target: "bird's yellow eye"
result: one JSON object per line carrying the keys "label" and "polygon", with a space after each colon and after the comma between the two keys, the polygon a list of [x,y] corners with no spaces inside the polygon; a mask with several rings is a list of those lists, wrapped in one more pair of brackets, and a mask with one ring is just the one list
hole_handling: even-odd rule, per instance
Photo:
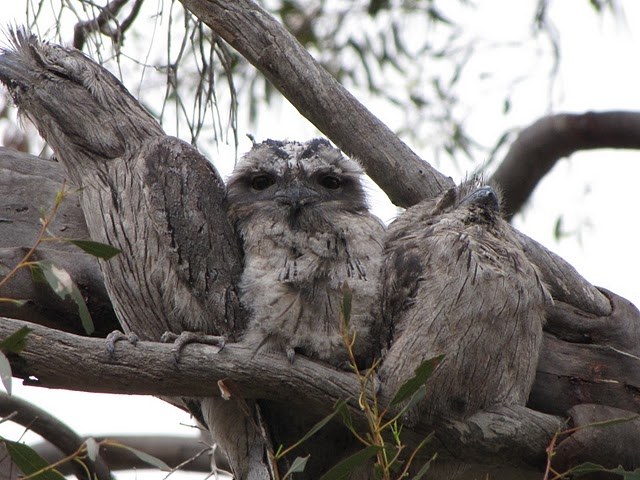
{"label": "bird's yellow eye", "polygon": [[261,174],[256,176],[252,178],[251,185],[252,189],[260,191],[266,189],[275,183],[275,180],[271,175]]}
{"label": "bird's yellow eye", "polygon": [[327,174],[319,178],[319,184],[325,188],[333,190],[337,189],[341,186],[341,182],[339,178],[334,175]]}

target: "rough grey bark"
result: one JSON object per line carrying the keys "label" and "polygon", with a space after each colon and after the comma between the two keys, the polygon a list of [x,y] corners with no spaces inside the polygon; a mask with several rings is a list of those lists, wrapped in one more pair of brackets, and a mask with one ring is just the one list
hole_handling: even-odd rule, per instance
{"label": "rough grey bark", "polygon": [[[133,333],[143,340],[159,340],[165,332],[180,333],[188,331],[234,338],[245,322],[235,290],[241,267],[238,241],[226,216],[223,183],[213,166],[191,146],[165,134],[157,123],[111,74],[79,52],[41,43],[25,31],[19,30],[14,35],[14,46],[0,57],[0,78],[7,86],[21,113],[33,122],[64,165],[73,183],[82,189],[80,200],[90,237],[96,241],[118,247],[122,252],[110,261],[100,263],[106,287],[119,321],[126,333]],[[200,409],[217,442],[223,447],[238,478],[270,478],[269,472],[253,477],[266,454],[261,434],[250,414],[212,397],[201,402]],[[236,442],[239,425],[245,425],[245,440]],[[251,476],[246,471],[247,465],[252,465]]]}
{"label": "rough grey bark", "polygon": [[[188,347],[177,368],[188,368],[189,376],[184,373],[188,370],[180,370],[175,374],[181,379],[188,378],[191,383],[178,386],[174,384],[169,387],[166,381],[174,367],[169,361],[169,346],[155,345],[147,351],[146,344],[142,344],[136,349],[126,344],[117,345],[115,361],[106,356],[101,344],[93,345],[103,356],[95,364],[102,364],[104,368],[99,370],[102,375],[94,379],[86,378],[87,388],[102,392],[111,387],[109,382],[118,382],[114,376],[117,371],[120,376],[124,372],[136,372],[136,376],[140,375],[139,365],[145,365],[145,372],[152,369],[153,357],[139,356],[141,352],[150,354],[154,352],[160,356],[154,360],[161,366],[155,375],[148,378],[140,376],[141,384],[131,385],[123,383],[121,377],[117,387],[121,392],[139,388],[147,388],[146,393],[176,395],[207,395],[215,393],[214,382],[219,379],[230,378],[241,386],[242,395],[248,398],[268,398],[279,401],[303,402],[312,407],[316,405],[326,410],[331,404],[331,399],[341,398],[355,391],[354,379],[348,374],[339,372],[306,362],[297,362],[294,368],[278,368],[282,366],[269,357],[253,358],[248,353],[229,359],[228,352],[233,352],[234,348],[230,347],[224,355],[214,355],[208,347],[200,346]],[[136,160],[140,153],[156,152],[160,161],[167,161],[177,172],[184,166],[177,157],[179,153],[184,154],[185,161],[190,161],[197,157],[195,152],[174,139],[166,140],[156,128],[147,124],[144,112],[129,104],[125,123],[112,125],[113,120],[99,112],[89,112],[90,117],[95,114],[98,118],[96,125],[88,127],[90,132],[99,132],[107,138],[120,140],[128,138],[122,135],[128,129],[124,126],[140,116],[142,123],[133,127],[134,141],[133,150],[123,149],[119,142],[105,141],[95,137],[81,143],[79,151],[94,161],[96,156],[100,156],[100,152],[107,152],[109,160],[98,161],[99,168],[94,167],[89,176],[97,173],[97,179],[92,177],[91,182],[102,182],[106,179],[111,179],[104,184],[107,192],[112,193],[111,197],[86,197],[119,205],[120,188],[132,188],[125,182],[132,179],[123,174],[122,170],[107,168],[109,162],[117,163],[119,157],[129,155]],[[530,436],[531,441],[524,451],[509,452],[509,435],[515,435],[513,431],[504,431],[499,422],[495,422],[492,412],[484,412],[477,420],[478,429],[461,430],[452,424],[451,431],[443,431],[440,435],[449,452],[489,462],[509,461],[540,468],[540,445],[550,438],[554,431],[560,424],[559,419],[541,414],[541,423],[528,429],[525,424],[516,434]],[[551,374],[559,380],[559,384],[568,383],[569,395],[563,399],[565,404],[580,402],[585,396],[570,396],[570,389],[576,378],[584,379],[584,383],[588,384],[600,370],[593,370],[588,367],[605,365],[610,368],[607,378],[600,382],[594,382],[602,394],[603,402],[617,403],[633,402],[633,387],[625,390],[616,387],[640,384],[633,376],[638,369],[634,364],[631,370],[616,371],[615,366],[622,358],[632,363],[637,359],[625,352],[610,346],[594,345],[581,345],[563,341],[562,347],[563,355],[569,355],[552,364],[555,369]],[[57,368],[67,369],[68,362],[82,363],[90,366],[88,355],[90,345],[84,344],[85,340],[74,337],[60,337],[54,343],[37,343],[51,335],[47,330],[38,330],[37,334],[31,338],[27,352],[14,359],[14,367],[19,374],[26,377],[32,374],[51,387],[60,386],[69,382],[67,376],[60,373],[50,373]],[[624,330],[638,318],[637,311],[628,311],[628,324],[617,325],[611,314],[610,303],[606,295],[602,294],[572,271],[569,275],[574,283],[570,283],[564,279],[568,265],[552,255],[551,261],[542,259],[542,263],[547,264],[557,262],[556,270],[549,269],[547,274],[553,276],[560,272],[553,295],[565,294],[563,298],[571,299],[573,312],[566,312],[571,319],[566,325],[575,325],[582,316],[602,320],[594,323],[593,328],[588,331],[600,332],[600,325],[610,322],[619,329],[613,335],[619,340],[638,332]],[[77,125],[74,121],[79,116],[78,111],[65,117],[55,110],[40,112],[36,120],[45,123],[51,120],[52,127],[48,136],[64,135],[65,131],[59,131],[55,126],[58,121],[73,122],[67,140],[82,140],[84,126]],[[23,87],[36,80],[30,76],[29,71],[9,61],[9,67],[18,69],[17,78],[8,79],[5,75],[4,80],[10,82],[13,88],[19,87],[19,93],[27,95],[37,95],[39,91]],[[158,199],[167,199],[162,192],[182,192],[182,188],[174,189],[173,186],[180,185],[182,180],[173,178],[176,182],[164,186],[165,190],[147,192],[152,205],[161,205],[159,211],[172,212],[180,217],[181,213],[172,209],[175,205],[162,204]],[[151,219],[155,225],[184,225],[188,228],[193,227],[192,223],[177,221],[170,215],[169,221],[153,209],[146,210],[147,215],[140,215],[141,210],[131,207],[129,212],[133,212],[142,219]],[[150,338],[162,329],[151,324],[156,320],[148,316],[149,311],[130,302],[120,312],[130,309],[140,308],[142,316],[138,321],[135,316],[127,317],[132,322],[139,321],[141,325],[151,325]],[[153,177],[153,166],[143,162],[130,171],[136,174],[143,184]],[[184,264],[172,264],[169,259],[163,267],[170,268],[179,279]],[[134,100],[123,90],[116,90],[112,92],[122,96],[121,100],[127,105]],[[587,363],[583,363],[580,356],[585,354],[584,346],[589,353],[603,354],[591,362],[593,357],[587,357]],[[224,320],[226,316],[222,315],[211,319],[221,329],[225,328]],[[403,180],[412,173],[410,169],[399,173],[398,181],[401,189]],[[333,388],[343,382],[343,388],[337,393],[326,394],[324,388]],[[533,251],[537,248],[535,243],[523,236],[523,243]],[[427,427],[418,425],[415,434],[419,436],[428,433]],[[5,331],[0,328],[0,335],[4,336],[15,329],[15,324],[11,323]],[[550,343],[552,351],[561,350],[559,346],[553,344],[554,338],[547,336],[546,342]],[[87,94],[80,88],[74,88],[68,92],[74,96]],[[306,368],[307,363],[311,365],[304,375],[295,373],[301,366]],[[114,114],[124,113],[117,105],[107,110]],[[69,155],[64,143],[58,146],[62,154]],[[607,398],[606,390],[613,385],[617,388],[608,391],[616,393]],[[195,352],[197,359],[190,362],[188,352]],[[109,287],[110,294],[118,298],[117,289]],[[207,221],[225,217],[214,214],[207,218]],[[496,437],[486,436],[488,431],[501,433]],[[135,261],[139,260],[132,254],[137,251],[129,249],[130,258]],[[297,375],[292,379],[283,375],[283,371]],[[109,362],[115,362],[116,367],[113,372],[109,368]],[[170,256],[177,251],[170,249],[163,252]],[[309,378],[322,379],[322,382],[308,382]],[[245,365],[249,370],[243,374],[240,365]],[[574,362],[563,361],[575,354]],[[75,75],[68,75],[69,80],[79,80]],[[61,97],[65,92],[60,90],[54,96]],[[44,104],[52,98],[39,98]],[[229,265],[237,267],[240,263],[231,261]],[[191,377],[191,373],[200,375],[197,380]],[[136,232],[128,232],[122,239],[131,234],[135,236]],[[87,373],[93,374],[93,368],[87,368]],[[160,296],[158,301],[171,301]],[[316,93],[320,96],[324,92],[320,88]],[[56,367],[57,361],[61,361],[63,366]],[[59,341],[63,348],[57,351],[55,346],[60,346]],[[222,361],[223,357],[231,361],[227,363]],[[540,390],[547,391],[543,383]],[[125,228],[113,234],[125,232]],[[135,146],[137,141],[145,144]],[[278,35],[278,31],[273,31],[272,35]],[[359,108],[354,104],[350,104],[355,109]],[[380,158],[373,154],[368,157]],[[166,178],[171,179],[171,171]],[[30,96],[29,101],[37,100]],[[119,294],[126,295],[123,289]],[[158,231],[166,233],[161,227]],[[42,82],[46,77],[37,79]],[[124,185],[117,182],[124,180]],[[79,185],[86,185],[80,180]],[[199,261],[194,259],[194,266]],[[564,365],[568,370],[561,370]],[[157,234],[150,231],[146,234]],[[377,139],[369,139],[375,143]],[[586,384],[585,391],[589,391]]]}
{"label": "rough grey bark", "polygon": [[[29,384],[49,388],[64,388],[103,393],[119,393],[199,397],[219,394],[214,387],[219,380],[232,381],[244,399],[258,398],[287,403],[322,415],[331,413],[335,401],[349,399],[348,404],[357,426],[363,427],[363,418],[354,392],[358,392],[358,383],[353,375],[301,357],[292,365],[282,355],[268,354],[254,356],[252,350],[240,344],[229,344],[221,353],[214,347],[199,344],[186,346],[178,366],[171,361],[171,345],[141,341],[136,347],[124,341],[117,344],[115,358],[104,351],[102,340],[83,337],[35,325],[29,325],[34,331],[28,338],[26,349],[12,359],[14,373]],[[453,457],[479,459],[489,464],[508,463],[527,469],[541,468],[540,446],[545,444],[562,424],[562,418],[538,413],[535,422],[521,423],[517,434],[527,439],[518,441],[524,447],[513,454],[509,451],[510,437],[516,433],[499,417],[505,412],[474,415],[472,422],[479,426],[473,429],[459,422],[452,422],[443,429],[443,444],[436,442],[431,447],[439,450],[442,458],[452,461]],[[414,445],[431,432],[431,426],[420,421],[415,427],[406,430],[408,445]],[[18,320],[0,318],[0,338],[4,338],[26,324]],[[67,373],[69,364],[82,364],[83,368],[71,379]],[[382,405],[387,404],[391,398],[383,395],[380,399]],[[518,414],[514,409],[509,415],[515,419]],[[135,375],[136,382],[129,381]]]}

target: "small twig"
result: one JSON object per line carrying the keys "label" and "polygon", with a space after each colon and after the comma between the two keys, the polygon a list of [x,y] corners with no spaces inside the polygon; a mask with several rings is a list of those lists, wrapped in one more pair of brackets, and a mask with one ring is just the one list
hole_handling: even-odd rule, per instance
{"label": "small twig", "polygon": [[15,275],[17,271],[24,267],[29,265],[29,260],[35,252],[38,247],[44,240],[44,236],[47,232],[50,224],[55,217],[58,209],[66,195],[66,185],[63,181],[61,190],[57,195],[53,206],[48,216],[41,219],[42,225],[34,244],[18,263],[17,263],[5,277],[0,280],[0,288],[2,288],[8,281],[11,277]]}

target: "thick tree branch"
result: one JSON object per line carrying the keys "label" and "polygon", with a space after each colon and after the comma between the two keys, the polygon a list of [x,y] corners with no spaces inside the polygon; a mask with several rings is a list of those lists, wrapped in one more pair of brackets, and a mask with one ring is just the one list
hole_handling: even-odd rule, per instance
{"label": "thick tree branch", "polygon": [[[103,340],[86,338],[30,324],[33,330],[27,338],[27,345],[21,353],[10,357],[15,375],[30,385],[52,388],[61,388],[104,393],[121,393],[155,395],[202,397],[220,396],[219,381],[239,395],[228,401],[241,402],[253,398],[274,400],[323,414],[330,414],[336,401],[346,399],[358,426],[364,425],[363,415],[358,406],[358,382],[354,375],[299,357],[292,366],[282,355],[258,354],[240,344],[230,344],[218,354],[216,348],[205,345],[190,345],[185,348],[178,365],[174,363],[170,345],[151,342],[141,342],[134,346],[126,342],[118,343],[113,358],[108,354]],[[465,456],[491,462],[502,434],[515,441],[512,432],[503,432],[504,424],[498,417],[489,412],[486,416],[480,414],[472,421],[482,427],[469,429],[466,423],[454,422],[444,430],[444,445],[436,444],[434,448],[445,448],[443,455]],[[509,460],[518,465],[540,466],[540,449],[562,423],[554,417],[529,411],[535,421],[523,422],[517,438],[524,446]],[[0,318],[0,338],[5,338],[26,323],[17,320]],[[420,424],[411,432],[406,428],[410,443],[418,441],[430,432],[430,425]],[[72,378],[68,375],[69,365],[83,365]],[[379,399],[381,405],[387,405],[390,399],[383,397]],[[521,418],[523,411],[512,413],[513,418]],[[501,458],[509,454],[500,452]]]}
{"label": "thick tree branch", "polygon": [[521,209],[541,179],[548,173],[558,160],[580,150],[603,148],[625,148],[636,149],[640,148],[640,112],[608,111],[606,112],[590,112],[579,114],[555,114],[540,119],[521,131],[498,168],[492,176],[492,180],[501,187],[505,201],[505,213],[509,219]]}
{"label": "thick tree branch", "polygon": [[267,77],[280,92],[308,119],[347,154],[359,159],[363,163],[368,174],[387,194],[393,203],[407,207],[426,197],[432,197],[452,185],[452,180],[444,176],[421,159],[388,128],[374,116],[343,87],[268,13],[252,0],[181,0],[184,5],[232,46]]}

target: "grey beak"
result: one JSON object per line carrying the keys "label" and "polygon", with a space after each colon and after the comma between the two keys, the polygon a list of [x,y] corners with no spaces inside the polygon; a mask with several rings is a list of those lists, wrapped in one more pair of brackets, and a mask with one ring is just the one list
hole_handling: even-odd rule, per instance
{"label": "grey beak", "polygon": [[275,194],[276,199],[282,204],[297,208],[301,207],[315,200],[319,195],[316,191],[308,187],[301,183],[296,181],[284,189],[277,191]]}
{"label": "grey beak", "polygon": [[492,187],[488,186],[484,186],[476,190],[465,197],[460,203],[470,203],[484,206],[488,208],[497,212],[500,208],[498,197],[495,191]]}

